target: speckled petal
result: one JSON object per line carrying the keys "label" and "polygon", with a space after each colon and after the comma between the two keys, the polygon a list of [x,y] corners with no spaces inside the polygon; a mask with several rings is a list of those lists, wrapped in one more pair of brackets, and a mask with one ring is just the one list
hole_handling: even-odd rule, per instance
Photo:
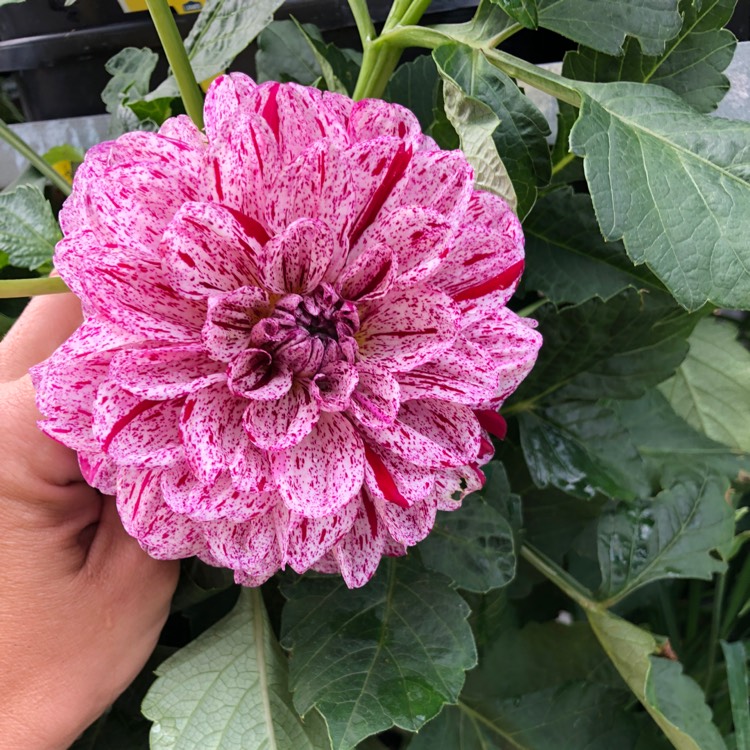
{"label": "speckled petal", "polygon": [[90,452],[80,451],[78,455],[79,466],[83,477],[87,484],[99,490],[103,495],[115,495],[117,491],[117,479],[118,467],[115,461],[111,459],[100,451],[94,451]]}
{"label": "speckled petal", "polygon": [[418,149],[422,141],[422,134],[419,122],[413,113],[406,108],[396,104],[389,104],[377,99],[366,99],[355,103],[349,114],[348,123],[348,134],[352,142],[366,141],[382,137],[389,137],[396,138],[405,142],[414,150]]}
{"label": "speckled petal", "polygon": [[402,460],[389,451],[380,449],[376,446],[365,442],[365,481],[371,497],[405,508],[409,507],[425,499],[432,491],[434,483],[434,471]]}
{"label": "speckled petal", "polygon": [[213,360],[205,353],[199,343],[190,345],[129,350],[116,353],[112,360],[109,375],[112,380],[126,390],[145,399],[163,400],[194,392],[214,383],[224,382],[226,378],[224,365]]}
{"label": "speckled petal", "polygon": [[337,288],[344,299],[356,301],[361,303],[380,299],[386,295],[392,286],[396,277],[397,269],[394,250],[386,245],[370,244],[362,251],[354,261],[349,264],[336,283]]}
{"label": "speckled petal", "polygon": [[391,425],[396,418],[400,405],[400,389],[398,383],[388,370],[378,366],[360,362],[358,366],[359,381],[350,399],[349,413],[360,423],[368,428],[379,429]]}
{"label": "speckled petal", "polygon": [[349,588],[359,588],[370,580],[378,567],[388,534],[384,523],[380,519],[372,502],[368,499],[360,501],[356,519],[350,531],[333,549],[333,554],[346,584]]}
{"label": "speckled petal", "polygon": [[286,394],[276,401],[255,400],[249,402],[244,413],[244,428],[251,442],[260,450],[281,450],[297,444],[309,434],[320,415],[319,406],[302,385],[296,383]]}
{"label": "speckled petal", "polygon": [[433,528],[435,522],[437,507],[437,500],[434,496],[430,496],[408,508],[402,508],[392,503],[384,502],[376,497],[372,499],[381,522],[384,523],[391,537],[397,542],[406,546],[412,546],[423,540]]}
{"label": "speckled petal", "polygon": [[362,320],[359,334],[360,354],[363,361],[401,371],[408,371],[436,357],[451,346],[456,336],[459,317],[458,308],[446,295],[425,287],[414,287],[409,289],[394,291],[373,305]]}
{"label": "speckled petal", "polygon": [[310,393],[320,406],[322,411],[333,412],[344,411],[349,408],[351,395],[359,381],[359,375],[356,367],[346,362],[340,361],[326,365],[313,379],[310,385]]}
{"label": "speckled petal", "polygon": [[240,73],[231,73],[218,76],[211,84],[205,98],[204,109],[205,130],[209,140],[213,141],[221,137],[237,113],[251,110],[250,100],[256,87],[255,82],[247,75]]}
{"label": "speckled petal", "polygon": [[287,507],[307,517],[317,518],[337,512],[359,492],[364,479],[364,450],[360,436],[345,416],[334,413],[323,413],[312,431],[297,445],[272,455],[273,472]]}
{"label": "speckled petal", "polygon": [[473,465],[443,470],[436,475],[435,484],[433,494],[436,500],[438,510],[453,511],[460,507],[464,498],[468,495],[479,490],[484,486],[485,478],[478,466]]}

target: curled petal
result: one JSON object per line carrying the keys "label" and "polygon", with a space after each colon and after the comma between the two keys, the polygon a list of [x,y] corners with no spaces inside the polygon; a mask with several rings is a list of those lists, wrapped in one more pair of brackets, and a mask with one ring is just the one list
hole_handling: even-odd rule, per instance
{"label": "curled petal", "polygon": [[314,377],[310,387],[310,393],[319,404],[322,411],[332,412],[337,411],[344,411],[350,406],[350,397],[358,382],[359,376],[356,368],[346,362],[334,362],[325,367]]}
{"label": "curled petal", "polygon": [[377,300],[385,296],[392,286],[397,272],[394,250],[386,245],[371,244],[362,251],[354,261],[350,263],[339,279],[337,286],[343,299],[365,302]]}
{"label": "curled petal", "polygon": [[387,370],[376,365],[370,365],[366,363],[358,363],[358,370],[359,379],[356,387],[351,396],[349,408],[349,412],[358,422],[367,427],[377,429],[390,425],[395,421],[400,405],[400,389],[397,381]]}
{"label": "curled petal", "polygon": [[390,452],[379,449],[375,446],[365,443],[365,480],[371,496],[403,508],[407,508],[423,500],[431,493],[434,482],[434,471],[402,460]]}
{"label": "curled petal", "polygon": [[292,386],[292,373],[275,359],[266,351],[258,349],[247,349],[232,360],[228,369],[228,387],[235,396],[255,400],[277,400],[286,394]]}

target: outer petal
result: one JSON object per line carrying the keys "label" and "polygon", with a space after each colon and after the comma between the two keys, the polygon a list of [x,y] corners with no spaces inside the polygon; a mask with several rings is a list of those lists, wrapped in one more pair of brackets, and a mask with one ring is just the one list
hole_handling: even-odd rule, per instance
{"label": "outer petal", "polygon": [[405,509],[391,503],[385,502],[377,498],[373,499],[379,518],[385,525],[391,537],[399,543],[405,546],[412,546],[423,540],[433,528],[435,522],[437,507],[437,498],[431,496]]}
{"label": "outer petal", "polygon": [[262,244],[268,237],[261,226],[242,225],[235,214],[225,207],[210,203],[184,203],[166,230],[160,250],[163,254],[166,273],[173,288],[185,297],[198,298],[223,292],[230,292],[242,286],[259,286],[258,263]]}
{"label": "outer petal", "polygon": [[178,115],[165,121],[159,129],[159,134],[174,141],[178,141],[197,150],[205,149],[207,142],[207,138],[195,125],[187,115]]}
{"label": "outer petal", "polygon": [[118,352],[114,355],[110,368],[110,378],[124,389],[145,399],[163,400],[194,392],[211,384],[226,381],[224,365],[213,360],[204,352],[200,344],[192,344],[183,346],[136,349]]}
{"label": "outer petal", "polygon": [[348,133],[352,142],[366,141],[383,136],[397,138],[406,142],[412,150],[416,151],[422,143],[422,135],[420,123],[411,111],[397,104],[387,103],[377,99],[366,99],[355,103],[349,114],[348,125]]}
{"label": "outer petal", "polygon": [[115,495],[117,491],[117,478],[118,468],[116,463],[100,451],[92,452],[78,452],[78,460],[82,475],[87,484],[99,490],[103,495]]}
{"label": "outer petal", "polygon": [[432,491],[434,483],[434,471],[402,460],[388,451],[383,451],[372,445],[365,444],[365,480],[371,497],[405,508],[409,507],[425,499]]}
{"label": "outer petal", "polygon": [[360,355],[363,361],[401,371],[408,371],[436,357],[452,345],[456,335],[459,315],[458,309],[446,295],[426,287],[415,287],[410,289],[394,291],[375,304],[363,317],[359,334]]}
{"label": "outer petal", "polygon": [[180,457],[182,452],[179,438],[178,421],[183,399],[164,401],[144,400],[129,393],[109,380],[100,385],[94,407],[93,434],[100,443],[101,449],[119,464],[146,467],[170,465]]}
{"label": "outer petal", "polygon": [[333,553],[344,581],[349,588],[357,588],[363,586],[374,574],[379,564],[388,536],[384,523],[380,520],[373,504],[369,499],[363,498],[359,503],[359,507],[355,521],[350,531],[333,549]]}
{"label": "outer petal", "polygon": [[208,139],[212,141],[220,137],[237,113],[252,111],[250,101],[256,86],[252,78],[242,73],[231,73],[218,76],[211,84],[207,92],[204,104],[204,113],[205,129]]}
{"label": "outer petal", "polygon": [[287,508],[307,517],[317,518],[337,512],[359,492],[364,479],[364,452],[361,438],[347,418],[337,413],[323,413],[312,432],[299,444],[280,452],[272,457],[273,471]]}
{"label": "outer petal", "polygon": [[186,517],[175,514],[163,501],[159,479],[159,470],[135,468],[120,468],[118,480],[117,507],[125,529],[132,536],[136,538],[145,551],[156,559],[176,559],[189,557],[198,553],[204,545],[198,525]]}
{"label": "outer petal", "polygon": [[302,385],[296,383],[286,394],[276,401],[255,400],[249,402],[244,413],[244,428],[251,442],[260,450],[281,450],[297,444],[309,434],[320,415],[319,406]]}
{"label": "outer petal", "polygon": [[402,405],[398,418],[392,426],[377,430],[362,428],[366,439],[390,451],[404,460],[427,468],[454,467],[464,465],[476,459],[480,446],[480,429],[477,419],[470,408],[449,402],[425,399],[407,402]]}
{"label": "outer petal", "polygon": [[315,219],[299,219],[267,243],[264,249],[262,266],[264,285],[270,291],[280,293],[291,293],[306,294],[314,290],[323,278],[334,255],[336,244],[332,231],[322,221]]}
{"label": "outer petal", "polygon": [[458,509],[466,496],[481,489],[484,485],[485,479],[484,475],[477,466],[465,466],[456,468],[446,469],[437,474],[433,494],[439,510],[452,511]]}

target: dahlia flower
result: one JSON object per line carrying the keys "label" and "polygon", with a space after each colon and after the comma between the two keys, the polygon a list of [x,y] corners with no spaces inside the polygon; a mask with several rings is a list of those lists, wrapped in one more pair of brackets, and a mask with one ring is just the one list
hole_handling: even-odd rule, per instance
{"label": "dahlia flower", "polygon": [[256,586],[283,567],[340,573],[349,587],[361,586],[371,577],[383,555],[401,555],[429,533],[438,509],[452,510],[484,481],[480,466],[493,455],[488,433],[503,428],[496,409],[528,373],[541,342],[532,324],[505,308],[523,269],[523,235],[517,218],[500,198],[473,189],[473,171],[460,151],[441,151],[406,108],[376,100],[359,101],[292,84],[257,84],[242,74],[218,78],[206,97],[204,135],[184,116],[169,119],[157,133],[133,132],[89,150],[60,216],[65,237],[56,248],[55,266],[82,302],[85,320],[77,332],[33,373],[44,432],[77,451],[86,481],[115,499],[125,528],[152,557],[170,559],[196,556],[212,565],[233,568],[237,582]]}

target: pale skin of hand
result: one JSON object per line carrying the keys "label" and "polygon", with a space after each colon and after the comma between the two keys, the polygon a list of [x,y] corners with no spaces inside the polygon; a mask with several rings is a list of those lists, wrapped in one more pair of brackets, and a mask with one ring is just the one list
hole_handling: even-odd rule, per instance
{"label": "pale skin of hand", "polygon": [[4,750],[64,750],[104,711],[138,674],[152,651],[167,615],[179,572],[178,562],[159,562],[148,557],[122,527],[112,497],[103,497],[84,482],[74,453],[44,435],[35,425],[39,418],[27,369],[49,356],[80,324],[81,314],[77,299],[68,294],[35,299],[0,344],[0,423],[2,427],[2,451],[0,455],[0,711],[0,736]]}

